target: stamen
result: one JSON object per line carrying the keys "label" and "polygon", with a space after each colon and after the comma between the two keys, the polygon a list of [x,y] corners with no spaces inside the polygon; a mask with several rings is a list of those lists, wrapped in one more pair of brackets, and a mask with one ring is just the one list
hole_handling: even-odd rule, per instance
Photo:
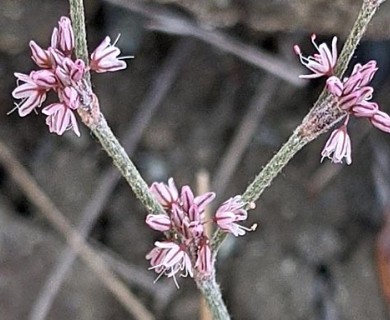
{"label": "stamen", "polygon": [[112,45],[112,46],[116,46],[117,42],[118,42],[120,37],[121,37],[121,36],[120,32],[114,41]]}
{"label": "stamen", "polygon": [[318,52],[319,50],[319,48],[315,41],[316,39],[316,35],[314,32],[311,36],[311,41],[314,46],[317,50]]}

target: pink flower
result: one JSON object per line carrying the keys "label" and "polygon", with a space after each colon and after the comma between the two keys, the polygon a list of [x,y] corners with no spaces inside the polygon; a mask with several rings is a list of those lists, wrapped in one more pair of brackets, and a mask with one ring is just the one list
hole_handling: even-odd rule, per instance
{"label": "pink flower", "polygon": [[376,62],[372,60],[364,65],[356,64],[350,77],[346,78],[342,81],[338,77],[333,76],[328,79],[326,85],[327,90],[337,98],[340,109],[351,112],[354,116],[355,110],[358,117],[362,117],[365,115],[370,116],[375,113],[375,106],[366,103],[372,98],[373,91],[373,87],[367,86],[372,79],[376,71],[377,71]]}
{"label": "pink flower", "polygon": [[13,97],[23,100],[16,105],[19,115],[23,117],[40,107],[46,98],[47,92],[52,91],[58,95],[59,101],[48,106],[43,109],[43,113],[47,115],[46,122],[50,131],[60,135],[69,129],[73,129],[76,134],[80,134],[73,111],[80,106],[80,96],[89,95],[88,89],[82,83],[86,70],[94,70],[98,72],[114,71],[126,68],[126,63],[121,60],[127,57],[118,57],[120,51],[114,44],[110,45],[110,38],[107,36],[101,44],[92,55],[91,66],[86,66],[84,60],[71,58],[75,42],[71,21],[68,17],[61,17],[58,23],[58,26],[53,29],[51,40],[51,46],[46,49],[41,48],[35,41],[30,41],[29,45],[32,53],[31,58],[41,70],[33,71],[28,75],[18,73],[14,73],[18,80],[17,86],[12,93]]}
{"label": "pink flower", "polygon": [[324,42],[318,46],[315,41],[317,35],[313,34],[311,37],[312,42],[318,53],[314,54],[313,56],[305,57],[302,54],[299,46],[295,44],[294,49],[295,53],[299,56],[301,63],[314,73],[307,75],[300,75],[300,78],[304,78],[308,79],[313,78],[317,78],[323,76],[331,76],[337,60],[337,37],[333,37],[332,44],[332,49],[330,50],[328,46]]}
{"label": "pink flower", "polygon": [[361,79],[360,82],[359,86],[361,87],[365,86],[369,83],[370,83],[378,69],[375,60],[372,60],[367,63],[363,65],[359,64],[359,63],[355,65],[351,75],[352,78],[355,75],[359,74]]}
{"label": "pink flower", "polygon": [[211,274],[213,270],[213,266],[212,255],[211,249],[208,243],[208,241],[203,241],[198,252],[198,256],[195,264],[195,268],[203,275],[201,276],[207,276]]}
{"label": "pink flower", "polygon": [[170,230],[171,228],[171,221],[169,217],[167,215],[163,214],[148,214],[146,218],[146,222],[148,226],[157,231],[165,232]]}
{"label": "pink flower", "polygon": [[184,242],[192,243],[196,242],[204,236],[204,229],[203,225],[201,221],[192,221],[187,217],[189,216],[185,216],[180,226],[178,226],[178,230],[183,237]]}
{"label": "pink flower", "polygon": [[199,212],[201,215],[205,210],[206,206],[209,204],[214,200],[216,195],[212,192],[208,192],[202,195],[195,197],[194,196],[192,191],[190,187],[188,186],[183,186],[181,190],[181,195],[180,197],[182,202],[183,210],[189,212],[190,209],[192,205],[196,205]]}
{"label": "pink flower", "polygon": [[80,104],[78,92],[72,87],[66,87],[62,90],[58,90],[58,94],[60,101],[65,103],[70,109],[75,110],[79,107],[79,102]]}
{"label": "pink flower", "polygon": [[327,142],[324,147],[321,154],[322,156],[322,160],[327,157],[334,163],[342,163],[344,157],[348,165],[352,163],[351,154],[351,143],[350,138],[347,132],[347,128],[346,126],[348,118],[346,122],[339,128],[333,131]]}
{"label": "pink flower", "polygon": [[172,178],[171,177],[168,181],[168,185],[161,183],[154,182],[151,186],[150,189],[151,193],[155,196],[156,200],[163,206],[163,208],[167,209],[171,208],[173,204],[178,202],[179,196],[178,191]]}
{"label": "pink flower", "polygon": [[355,105],[351,108],[351,113],[356,117],[361,118],[359,117],[369,118],[373,117],[378,111],[379,109],[378,104],[374,102],[365,101],[361,101],[361,102]]}
{"label": "pink flower", "polygon": [[[390,133],[390,117],[385,113],[379,110],[378,104],[370,101],[374,90],[369,84],[378,69],[376,65],[376,61],[373,60],[363,65],[359,64],[355,65],[350,77],[346,78],[342,81],[335,76],[328,78],[326,87],[328,91],[336,97],[339,107],[350,115],[360,118],[368,118],[372,125],[385,132]],[[329,157],[331,153],[332,148],[334,149],[333,162],[339,163],[344,156],[347,158],[347,164],[351,163],[350,139],[347,133],[345,125],[340,129],[334,131],[323,151],[322,154]]]}
{"label": "pink flower", "polygon": [[33,71],[30,73],[30,77],[34,82],[37,85],[43,89],[49,90],[54,88],[57,87],[58,83],[57,79],[53,73],[53,72],[47,69],[42,69],[44,70]]}
{"label": "pink flower", "polygon": [[59,103],[54,103],[49,105],[42,109],[42,113],[48,116],[46,119],[46,123],[49,127],[49,131],[56,134],[61,135],[67,130],[73,129],[73,130],[78,137],[80,134],[76,118],[71,108],[63,102]]}
{"label": "pink flower", "polygon": [[157,273],[164,274],[168,277],[173,277],[177,286],[175,275],[180,271],[180,276],[186,277],[188,276],[193,277],[192,267],[190,258],[186,251],[184,246],[179,245],[173,242],[167,241],[162,242],[156,241],[155,244],[156,248],[155,248],[145,257],[149,260],[151,260],[151,265],[150,269],[154,269]]}
{"label": "pink flower", "polygon": [[40,107],[46,98],[46,89],[36,84],[36,83],[31,77],[32,74],[34,74],[34,71],[27,75],[20,73],[14,73],[15,77],[20,81],[25,82],[22,84],[18,84],[18,86],[13,90],[12,95],[15,99],[20,99],[22,100],[17,106],[19,116],[24,117],[30,113],[36,108]]}
{"label": "pink flower", "polygon": [[32,56],[31,57],[32,59],[39,67],[47,69],[52,67],[52,59],[49,50],[46,50],[42,49],[39,45],[35,43],[36,42],[31,40],[29,44],[32,52]]}
{"label": "pink flower", "polygon": [[61,63],[56,67],[55,72],[55,73],[57,77],[61,82],[63,86],[72,86],[73,83],[76,83],[81,80],[84,75],[85,69],[85,62],[80,59],[76,59],[78,60],[74,61],[69,58],[65,57]]}
{"label": "pink flower", "polygon": [[72,27],[71,22],[69,18],[64,16],[60,18],[58,24],[58,28],[54,28],[52,35],[51,43],[51,47],[57,49],[62,52],[66,56],[70,56],[73,50],[74,46],[74,36]]}
{"label": "pink flower", "polygon": [[214,219],[220,229],[226,232],[232,233],[235,236],[244,235],[247,231],[251,231],[252,229],[244,227],[235,222],[247,220],[247,212],[244,207],[245,205],[242,201],[240,196],[236,196],[231,198],[226,201],[218,208],[216,213]]}
{"label": "pink flower", "polygon": [[386,113],[378,110],[370,119],[371,124],[375,126],[377,128],[385,132],[390,133],[390,116]]}
{"label": "pink flower", "polygon": [[121,54],[120,49],[115,46],[115,42],[112,46],[111,43],[111,39],[107,36],[99,46],[95,50],[91,55],[90,68],[94,71],[98,73],[102,73],[110,71],[115,71],[125,69],[127,66],[125,61],[120,60],[124,58],[117,57]]}

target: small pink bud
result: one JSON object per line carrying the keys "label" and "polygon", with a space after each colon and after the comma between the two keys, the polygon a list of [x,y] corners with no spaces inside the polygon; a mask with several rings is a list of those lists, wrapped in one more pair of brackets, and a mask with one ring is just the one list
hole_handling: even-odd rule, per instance
{"label": "small pink bud", "polygon": [[386,113],[381,111],[377,111],[370,119],[371,124],[375,126],[377,128],[387,133],[390,133],[390,116]]}
{"label": "small pink bud", "polygon": [[156,215],[152,214],[148,214],[146,218],[146,222],[148,226],[155,230],[163,232],[169,231],[171,228],[171,221],[167,215],[163,214],[158,214]]}
{"label": "small pink bud", "polygon": [[47,50],[42,49],[39,45],[34,42],[36,41],[30,41],[29,45],[31,49],[32,53],[31,59],[40,67],[43,68],[51,68],[52,66],[52,60],[50,52]]}
{"label": "small pink bud", "polygon": [[44,70],[40,70],[31,72],[31,79],[40,87],[46,89],[51,89],[56,87],[57,85],[57,79],[53,73],[52,71],[45,69]]}
{"label": "small pink bud", "polygon": [[373,116],[378,112],[379,108],[377,103],[373,102],[366,101],[362,101],[362,102],[352,107],[351,110],[352,114],[356,117],[364,117],[369,118]]}
{"label": "small pink bud", "polygon": [[151,186],[150,189],[151,193],[155,196],[156,200],[166,209],[171,208],[173,203],[175,203],[178,201],[179,197],[178,191],[172,178],[171,177],[168,181],[168,185],[161,183],[154,182]]}
{"label": "small pink bud", "polygon": [[332,76],[328,78],[326,82],[326,89],[332,94],[338,97],[342,95],[343,89],[343,84],[339,78],[335,76]]}
{"label": "small pink bud", "polygon": [[69,18],[64,16],[59,19],[58,25],[58,29],[54,28],[52,35],[51,44],[52,48],[58,49],[60,51],[66,56],[70,56],[73,50],[74,46],[74,36],[72,27],[71,22]]}
{"label": "small pink bud", "polygon": [[213,270],[213,266],[212,255],[211,249],[209,245],[205,240],[200,247],[199,251],[198,252],[198,256],[195,264],[195,268],[203,275],[201,276],[207,276],[211,274]]}

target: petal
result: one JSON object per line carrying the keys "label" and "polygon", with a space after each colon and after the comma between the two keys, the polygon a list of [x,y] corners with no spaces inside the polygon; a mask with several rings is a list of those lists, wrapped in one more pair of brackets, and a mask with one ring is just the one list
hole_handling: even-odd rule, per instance
{"label": "petal", "polygon": [[51,115],[57,112],[59,111],[57,110],[64,108],[63,104],[61,103],[54,103],[47,106],[42,109],[42,113],[46,115]]}
{"label": "petal", "polygon": [[167,215],[163,214],[154,215],[152,214],[148,214],[146,218],[146,221],[147,225],[153,229],[158,231],[165,232],[171,229],[171,221]]}
{"label": "petal", "polygon": [[38,88],[36,84],[29,83],[25,83],[23,84],[18,86],[13,90],[12,95],[15,99],[20,99],[27,98],[32,95],[39,95],[39,93]]}
{"label": "petal", "polygon": [[21,104],[19,105],[18,109],[18,113],[20,117],[23,117],[27,115],[32,112],[35,108],[40,107],[40,106],[46,98],[46,94],[41,95],[39,94],[34,94],[36,95],[32,95]]}
{"label": "petal", "polygon": [[390,116],[386,113],[381,111],[377,111],[377,112],[370,120],[371,123],[377,128],[385,132],[390,133]]}
{"label": "petal", "polygon": [[198,207],[200,212],[203,212],[208,204],[212,202],[215,199],[216,195],[214,192],[208,192],[200,196],[198,196],[194,199],[194,203],[197,204]]}
{"label": "petal", "polygon": [[91,55],[91,60],[98,60],[102,57],[103,53],[104,55],[103,50],[110,44],[111,40],[109,36],[106,36],[99,46],[95,49]]}
{"label": "petal", "polygon": [[190,187],[188,186],[183,186],[181,190],[181,198],[183,210],[188,212],[189,208],[191,207],[194,202],[194,196],[192,191]]}

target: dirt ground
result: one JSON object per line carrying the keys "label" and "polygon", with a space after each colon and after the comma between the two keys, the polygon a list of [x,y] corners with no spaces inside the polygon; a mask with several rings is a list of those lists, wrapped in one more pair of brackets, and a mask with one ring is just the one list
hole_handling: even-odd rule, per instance
{"label": "dirt ground", "polygon": [[[149,24],[142,15],[98,1],[88,1],[87,6],[87,31],[91,50],[108,34],[113,38],[120,32],[121,38],[118,44],[124,55],[135,55],[124,71],[93,76],[94,89],[110,125],[121,141],[130,139],[132,159],[148,183],[174,178],[178,185],[189,184],[195,188],[200,171],[209,174],[212,191],[220,191],[218,201],[243,192],[248,184],[286,140],[313,104],[323,85],[322,79],[298,87],[206,42],[189,37],[153,31],[143,28]],[[389,319],[386,296],[383,290],[388,284],[386,255],[390,246],[390,234],[386,228],[390,179],[390,136],[373,128],[362,119],[350,124],[353,163],[349,166],[320,163],[320,153],[327,137],[321,137],[304,148],[266,191],[251,214],[247,225],[258,223],[258,230],[238,239],[228,238],[220,252],[217,277],[233,319],[300,320],[306,319],[343,320]],[[11,93],[15,86],[14,72],[27,72],[34,67],[27,42],[32,39],[43,46],[48,45],[52,30],[60,16],[68,14],[67,2],[56,0],[19,1],[3,0],[0,22],[0,136],[46,193],[73,225],[78,225],[90,204],[102,198],[97,192],[113,175],[111,162],[90,132],[83,126],[80,139],[70,132],[61,137],[48,133],[42,114],[19,118],[16,112],[6,115],[13,107]],[[59,273],[58,266],[66,246],[65,242],[16,185],[6,170],[0,165],[0,320],[39,319],[39,303],[50,301],[46,319],[114,320],[132,319],[83,262],[75,260],[57,292],[44,290],[52,276]],[[200,295],[191,279],[179,279],[180,288],[176,289],[172,281],[163,278],[153,285],[156,274],[149,270],[145,256],[160,235],[148,229],[144,221],[146,213],[125,182],[121,180],[109,189],[95,211],[99,213],[96,220],[88,222],[89,242],[106,260],[157,319],[199,319]],[[300,43],[305,50],[312,50],[309,43],[310,33],[294,31],[261,33],[239,22],[220,30],[246,44],[260,48],[296,69],[300,66],[292,50],[293,43]],[[374,98],[384,111],[390,112],[390,42],[385,40],[362,42],[353,62],[377,59],[380,68],[374,81]],[[238,140],[238,147],[231,153],[239,163],[218,174],[239,128],[249,130],[248,140]],[[332,36],[320,29],[315,31],[320,40],[329,42]],[[183,8],[165,5],[172,12],[183,14]],[[159,92],[166,85],[166,95]]]}

